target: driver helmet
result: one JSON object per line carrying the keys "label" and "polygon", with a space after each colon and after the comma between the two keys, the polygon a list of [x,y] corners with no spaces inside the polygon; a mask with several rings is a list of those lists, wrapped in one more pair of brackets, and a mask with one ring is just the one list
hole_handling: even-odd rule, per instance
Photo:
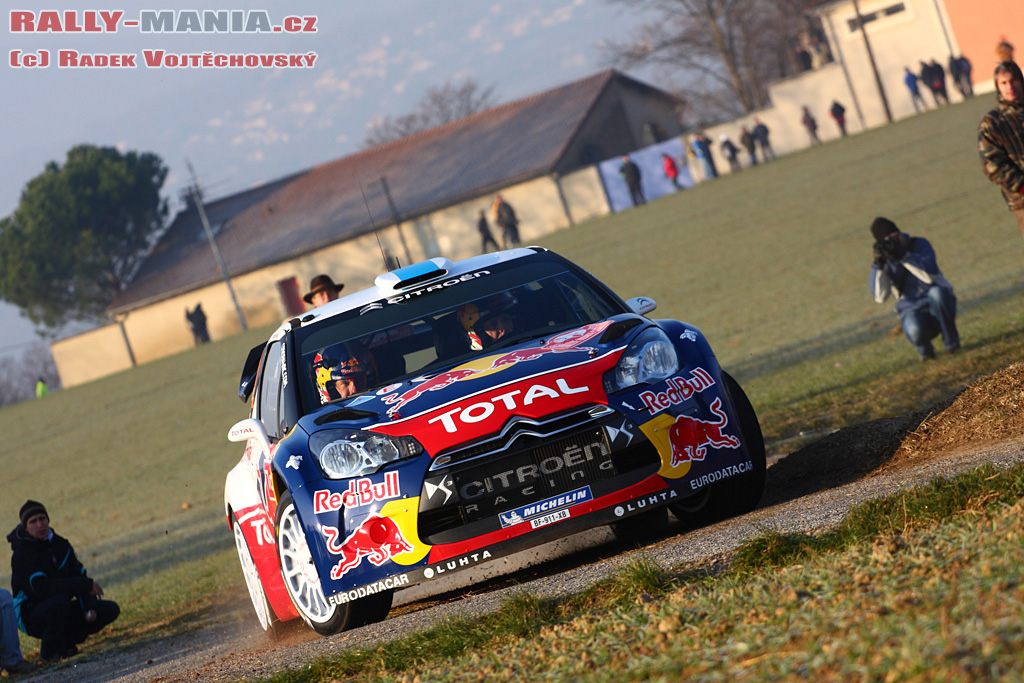
{"label": "driver helmet", "polygon": [[348,379],[362,375],[364,379],[363,384],[365,389],[365,377],[368,371],[367,364],[348,352],[343,344],[320,351],[314,356],[313,363],[314,374],[318,393],[322,405],[339,398],[333,384],[340,379]]}

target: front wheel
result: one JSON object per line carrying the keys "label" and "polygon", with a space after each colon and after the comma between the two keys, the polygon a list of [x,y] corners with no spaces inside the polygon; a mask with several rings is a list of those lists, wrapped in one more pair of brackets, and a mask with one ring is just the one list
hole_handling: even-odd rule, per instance
{"label": "front wheel", "polygon": [[756,414],[747,396],[737,381],[723,370],[722,380],[737,415],[744,445],[751,460],[751,469],[742,475],[711,484],[692,495],[669,506],[675,516],[682,521],[699,525],[707,524],[725,518],[742,515],[755,509],[763,493],[766,476],[766,455],[763,437]]}
{"label": "front wheel", "polygon": [[289,596],[303,620],[317,633],[324,636],[334,635],[348,629],[384,619],[391,605],[394,591],[387,591],[339,605],[329,604],[324,595],[319,576],[306,540],[299,516],[289,494],[285,494],[280,502],[278,510],[277,535],[278,552],[285,586]]}
{"label": "front wheel", "polygon": [[271,639],[276,639],[279,635],[280,622],[269,605],[258,570],[253,560],[237,517],[232,512],[232,529],[239,559],[251,601],[262,629]]}

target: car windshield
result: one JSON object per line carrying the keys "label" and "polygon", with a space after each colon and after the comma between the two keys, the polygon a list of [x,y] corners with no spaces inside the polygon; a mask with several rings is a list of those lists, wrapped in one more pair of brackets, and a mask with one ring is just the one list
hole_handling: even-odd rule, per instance
{"label": "car windshield", "polygon": [[424,287],[384,299],[296,330],[295,335],[298,346],[302,400],[309,409],[459,362],[525,340],[546,336],[604,319],[627,310],[614,296],[563,261],[529,257],[481,269],[447,281],[443,287]]}

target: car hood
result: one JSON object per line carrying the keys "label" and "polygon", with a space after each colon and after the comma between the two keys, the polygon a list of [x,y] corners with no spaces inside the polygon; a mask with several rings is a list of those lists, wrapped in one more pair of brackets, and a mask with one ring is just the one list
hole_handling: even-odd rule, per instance
{"label": "car hood", "polygon": [[307,431],[325,427],[353,426],[391,434],[419,434],[427,425],[451,429],[452,421],[444,416],[465,406],[480,405],[475,414],[483,424],[493,411],[496,418],[513,411],[517,414],[548,413],[559,407],[553,399],[573,397],[568,403],[601,402],[605,399],[601,376],[615,364],[628,342],[640,328],[644,318],[624,315],[545,337],[501,348],[444,368],[331,405],[303,420],[313,419]]}

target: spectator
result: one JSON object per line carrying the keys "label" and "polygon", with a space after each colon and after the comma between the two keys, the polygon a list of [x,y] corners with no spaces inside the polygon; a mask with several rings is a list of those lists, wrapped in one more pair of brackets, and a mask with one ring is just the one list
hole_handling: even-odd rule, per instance
{"label": "spectator", "polygon": [[762,160],[766,162],[770,159],[776,159],[772,146],[769,141],[769,129],[759,118],[754,117],[754,125],[753,134],[761,149]]}
{"label": "spectator", "polygon": [[702,131],[696,134],[691,142],[691,147],[696,157],[701,163],[706,182],[718,177],[717,169],[711,155],[710,142],[706,135]]}
{"label": "spectator", "polygon": [[37,380],[36,387],[36,396],[38,400],[50,394],[50,390],[47,384],[42,376],[39,376]]}
{"label": "spectator", "polygon": [[821,141],[817,133],[818,124],[815,118],[811,113],[808,107],[805,105],[802,109],[803,112],[801,121],[809,135],[811,146],[821,144]]}
{"label": "spectator", "polygon": [[683,189],[679,181],[679,170],[677,165],[671,156],[665,153],[661,154],[662,159],[664,174],[672,183],[676,189]]}
{"label": "spectator", "polygon": [[207,318],[201,307],[201,303],[198,303],[194,310],[190,310],[186,308],[186,318],[196,346],[210,341],[207,325]]}
{"label": "spectator", "polygon": [[998,105],[983,117],[978,130],[978,142],[983,172],[993,182],[999,185],[1009,208],[1015,216],[1020,231],[1024,236],[1024,77],[1018,65],[1010,60],[998,65],[994,71]]}
{"label": "spectator", "polygon": [[628,155],[621,156],[621,163],[619,167],[619,173],[626,184],[629,191],[633,206],[641,205],[645,203],[645,199],[641,187],[641,173],[639,167],[630,159]]}
{"label": "spectator", "polygon": [[17,620],[12,595],[7,591],[0,588],[0,669],[8,675],[16,675],[28,673],[35,670],[35,666],[23,658],[19,644]]}
{"label": "spectator", "polygon": [[891,220],[878,216],[869,228],[875,240],[870,278],[871,289],[876,303],[883,303],[892,293],[896,298],[895,309],[900,318],[904,334],[917,351],[921,361],[934,360],[935,352],[931,340],[941,333],[946,352],[951,355],[960,349],[960,342],[955,320],[956,300],[952,285],[945,279],[938,266],[934,250],[928,240],[902,233]]}
{"label": "spectator", "polygon": [[960,72],[961,64],[957,57],[951,54],[947,66],[949,76],[953,83],[956,89],[962,96],[966,97],[960,77]]}
{"label": "spectator", "polygon": [[[939,101],[944,98],[942,96],[942,91],[939,86],[940,78],[938,74],[934,70],[933,63],[920,62],[921,68],[920,79],[932,93],[936,108],[942,104],[947,104],[949,100]],[[944,72],[941,79],[944,80]]]}
{"label": "spectator", "polygon": [[12,585],[18,619],[29,636],[41,639],[40,657],[45,661],[55,661],[78,654],[77,645],[115,620],[121,611],[115,602],[102,599],[104,592],[99,583],[89,577],[76,556],[72,545],[50,528],[48,513],[41,503],[29,499],[19,511],[20,524],[6,537],[12,547]]}
{"label": "spectator", "polygon": [[813,65],[811,56],[803,45],[797,45],[795,51],[800,72],[811,70]]}
{"label": "spectator", "polygon": [[741,144],[747,151],[749,158],[750,165],[752,166],[758,163],[756,155],[756,140],[752,133],[748,130],[746,126],[741,127],[741,133],[740,140]]}
{"label": "spectator", "polygon": [[961,92],[967,97],[973,97],[973,86],[971,78],[972,64],[965,56],[961,55],[958,59],[958,72],[961,83]]}
{"label": "spectator", "polygon": [[[927,109],[926,103],[923,97],[920,93],[918,85],[919,77],[910,70],[909,67],[905,67],[904,82],[910,93],[915,111],[919,113],[921,109]],[[920,109],[918,104],[920,101]]]}
{"label": "spectator", "polygon": [[734,172],[738,171],[742,168],[738,159],[739,150],[731,140],[727,134],[723,133],[720,136],[720,148],[723,154],[726,158],[730,166],[730,170]]}
{"label": "spectator", "polygon": [[496,224],[502,228],[503,243],[505,248],[509,249],[520,245],[520,238],[518,226],[518,219],[514,210],[508,202],[504,200],[501,195],[496,195],[492,207],[494,214]]}
{"label": "spectator", "polygon": [[945,69],[933,58],[930,65],[931,69],[932,83],[937,95],[942,98],[945,104],[949,103],[946,81],[946,76]]}
{"label": "spectator", "polygon": [[318,307],[338,298],[339,293],[343,288],[345,284],[335,284],[331,277],[325,274],[321,274],[311,279],[310,285],[310,291],[303,296],[303,300],[314,307]]}
{"label": "spectator", "polygon": [[996,48],[996,53],[997,59],[1001,62],[1014,61],[1014,46],[1008,42],[1005,36],[1001,36]]}
{"label": "spectator", "polygon": [[489,244],[493,245],[495,250],[500,249],[491,232],[488,221],[486,217],[486,211],[482,209],[479,212],[479,217],[477,225],[482,241],[481,253],[487,253]]}
{"label": "spectator", "polygon": [[847,136],[845,117],[845,107],[835,99],[830,107],[830,114],[835,121],[840,130],[842,138]]}

